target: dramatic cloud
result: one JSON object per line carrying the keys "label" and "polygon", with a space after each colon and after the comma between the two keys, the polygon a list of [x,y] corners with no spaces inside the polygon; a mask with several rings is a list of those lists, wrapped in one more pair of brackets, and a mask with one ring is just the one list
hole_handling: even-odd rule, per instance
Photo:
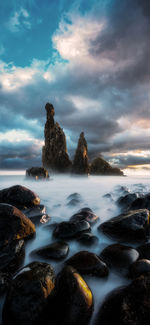
{"label": "dramatic cloud", "polygon": [[[45,120],[45,114],[44,107],[46,102],[52,102],[55,107],[57,120],[66,131],[69,153],[73,155],[80,131],[84,131],[89,145],[89,154],[91,158],[101,153],[112,163],[122,167],[137,164],[147,164],[150,160],[149,142],[150,136],[150,111],[149,107],[150,99],[150,45],[149,41],[150,19],[150,4],[145,0],[122,1],[118,0],[108,1],[93,1],[93,6],[83,11],[83,6],[73,6],[68,13],[65,9],[59,18],[57,28],[51,38],[52,50],[46,59],[40,60],[33,58],[28,65],[19,65],[1,59],[0,64],[0,116],[1,126],[0,130],[1,162],[1,167],[12,167],[16,165],[21,168],[34,164],[40,164],[40,157],[43,140],[43,132]],[[30,11],[24,6],[19,9],[12,11],[7,27],[14,33],[18,34],[21,29],[31,29],[32,34]],[[18,145],[16,138],[9,142],[10,132],[17,132],[18,139],[20,131],[25,132],[25,143],[21,137]],[[39,47],[42,47],[42,38],[39,38]],[[139,157],[138,151],[143,153]],[[44,23],[42,18],[39,24]]]}

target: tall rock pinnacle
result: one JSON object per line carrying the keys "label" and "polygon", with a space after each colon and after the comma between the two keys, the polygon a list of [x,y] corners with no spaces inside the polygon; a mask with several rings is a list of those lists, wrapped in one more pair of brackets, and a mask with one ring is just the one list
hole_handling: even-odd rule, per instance
{"label": "tall rock pinnacle", "polygon": [[57,122],[55,123],[54,119],[55,111],[53,105],[49,103],[47,103],[45,107],[47,114],[47,120],[45,125],[45,129],[44,133],[45,137],[45,144],[43,148],[42,155],[42,159],[43,167],[50,169],[57,172],[66,172],[70,169],[72,164],[67,153],[66,138],[62,128],[61,128]]}
{"label": "tall rock pinnacle", "polygon": [[87,144],[86,140],[84,136],[84,132],[81,132],[78,142],[78,144],[75,155],[73,163],[72,172],[78,174],[88,174],[89,170],[88,159],[88,151]]}

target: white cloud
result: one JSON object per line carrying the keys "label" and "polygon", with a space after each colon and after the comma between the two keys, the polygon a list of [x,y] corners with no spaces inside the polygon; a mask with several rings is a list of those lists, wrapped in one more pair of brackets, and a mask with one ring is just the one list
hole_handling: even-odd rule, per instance
{"label": "white cloud", "polygon": [[22,8],[20,8],[20,10],[14,12],[12,16],[11,16],[9,21],[8,22],[8,29],[12,32],[16,33],[20,31],[22,28],[27,29],[31,29],[31,23],[29,19],[30,19],[30,15],[26,9]]}

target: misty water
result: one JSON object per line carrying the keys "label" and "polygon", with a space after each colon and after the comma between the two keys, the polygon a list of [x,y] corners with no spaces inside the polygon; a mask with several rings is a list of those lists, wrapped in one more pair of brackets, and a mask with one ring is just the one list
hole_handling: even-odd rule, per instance
{"label": "misty water", "polygon": [[[30,253],[35,249],[49,244],[55,240],[52,236],[53,227],[48,226],[54,222],[67,221],[76,212],[81,208],[86,207],[90,208],[99,216],[100,220],[92,228],[92,233],[99,238],[99,242],[95,245],[89,247],[84,245],[79,244],[76,240],[64,240],[69,243],[70,250],[67,258],[79,251],[86,250],[93,252],[99,255],[103,248],[115,242],[96,230],[99,224],[119,214],[120,212],[119,208],[116,204],[116,200],[123,194],[124,187],[133,192],[139,192],[146,193],[150,192],[150,176],[118,177],[98,177],[94,176],[84,177],[54,176],[48,181],[33,181],[26,179],[24,175],[16,175],[12,176],[0,175],[0,189],[19,184],[27,187],[36,192],[41,197],[41,204],[45,205],[51,218],[48,224],[36,226],[36,237],[33,239],[26,242],[26,253],[24,262],[24,266],[35,259],[32,258]],[[94,311],[91,323],[92,324],[98,310],[105,297],[111,290],[120,286],[128,284],[129,280],[118,274],[110,272],[108,277],[102,279],[89,276],[84,276],[84,278],[91,289],[94,297]],[[66,197],[75,192],[80,194],[82,198],[82,202],[73,207],[67,205],[68,201]],[[59,262],[56,262],[49,260],[49,263],[55,268],[56,275],[63,266],[63,261]],[[43,258],[38,257],[36,260],[45,262]],[[111,196],[109,197],[104,197],[108,192]],[[1,309],[3,304],[1,300]]]}

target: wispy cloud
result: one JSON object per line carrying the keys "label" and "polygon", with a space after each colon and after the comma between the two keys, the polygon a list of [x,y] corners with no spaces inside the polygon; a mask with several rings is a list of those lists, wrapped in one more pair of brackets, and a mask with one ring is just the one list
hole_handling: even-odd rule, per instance
{"label": "wispy cloud", "polygon": [[10,18],[7,26],[10,31],[14,33],[18,33],[19,32],[23,29],[31,29],[31,25],[30,16],[29,12],[25,9],[23,8],[21,8],[17,11],[13,12],[13,13]]}

